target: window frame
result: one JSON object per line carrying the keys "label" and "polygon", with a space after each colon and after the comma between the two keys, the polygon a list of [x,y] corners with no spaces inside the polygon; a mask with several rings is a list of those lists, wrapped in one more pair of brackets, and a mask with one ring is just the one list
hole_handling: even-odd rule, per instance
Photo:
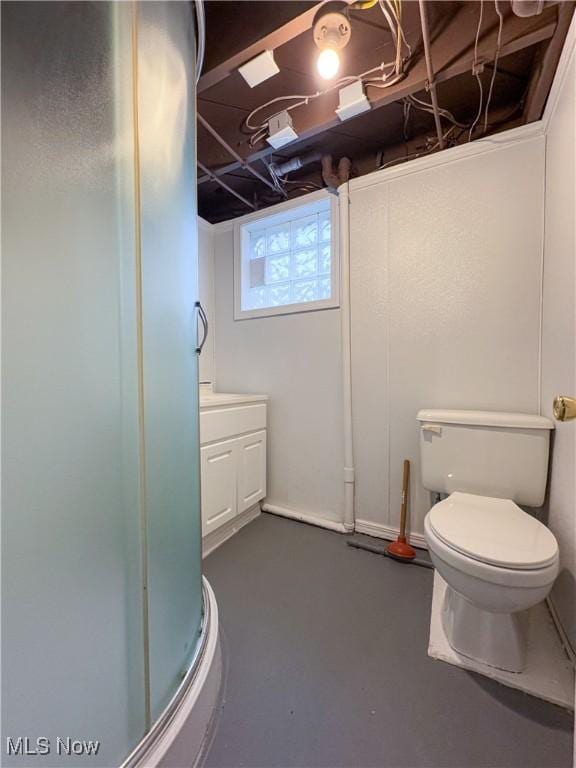
{"label": "window frame", "polygon": [[[323,190],[302,196],[239,218],[234,221],[234,321],[340,308],[340,258],[339,235],[339,204],[338,197]],[[251,231],[258,229],[265,219],[267,228],[322,210],[327,201],[330,214],[331,228],[331,297],[327,299],[252,309],[242,309],[242,291],[248,289],[249,271],[243,266],[247,262],[249,250],[248,242]],[[298,213],[298,208],[302,209],[302,214]]]}

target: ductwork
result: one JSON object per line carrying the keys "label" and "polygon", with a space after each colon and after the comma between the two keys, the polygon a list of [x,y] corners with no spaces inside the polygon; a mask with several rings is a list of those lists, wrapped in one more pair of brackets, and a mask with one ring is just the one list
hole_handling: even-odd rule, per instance
{"label": "ductwork", "polygon": [[304,166],[321,160],[321,154],[317,152],[299,156],[297,156],[281,163],[272,163],[270,166],[271,170],[279,177],[283,177],[291,172],[299,169]]}
{"label": "ductwork", "polygon": [[321,160],[322,170],[322,178],[329,191],[336,193],[339,186],[347,182],[350,178],[351,166],[351,160],[346,157],[342,157],[339,161],[336,169],[333,164],[333,159],[331,155],[322,156],[318,153],[311,153],[295,157],[280,163],[270,163],[270,169],[277,177],[281,178],[285,176],[290,172],[298,170],[304,166]]}
{"label": "ductwork", "polygon": [[332,156],[326,155],[322,157],[322,177],[329,191],[336,192],[339,186],[349,180],[351,167],[351,160],[346,157],[341,158],[338,164],[337,170],[334,169]]}

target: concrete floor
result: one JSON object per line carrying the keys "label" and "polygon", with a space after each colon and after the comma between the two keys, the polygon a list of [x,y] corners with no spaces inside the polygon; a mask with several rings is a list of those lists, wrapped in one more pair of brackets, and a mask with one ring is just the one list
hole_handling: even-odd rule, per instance
{"label": "concrete floor", "polygon": [[443,767],[567,768],[572,765],[572,714],[484,678],[427,657],[427,650],[433,571],[392,562],[384,557],[348,547],[344,536],[264,513],[205,560],[205,573],[213,586],[219,606],[226,668],[225,691],[221,714],[204,762],[205,768],[298,768]]}

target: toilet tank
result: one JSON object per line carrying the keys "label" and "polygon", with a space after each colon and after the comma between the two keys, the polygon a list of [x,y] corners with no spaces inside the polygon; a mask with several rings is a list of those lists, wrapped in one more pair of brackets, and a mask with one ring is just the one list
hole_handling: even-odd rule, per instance
{"label": "toilet tank", "polygon": [[449,494],[457,490],[479,495],[510,499],[519,504],[531,507],[539,507],[544,503],[548,467],[550,432],[555,426],[545,417],[516,413],[452,410],[423,409],[418,412],[421,474],[424,487],[433,492]]}

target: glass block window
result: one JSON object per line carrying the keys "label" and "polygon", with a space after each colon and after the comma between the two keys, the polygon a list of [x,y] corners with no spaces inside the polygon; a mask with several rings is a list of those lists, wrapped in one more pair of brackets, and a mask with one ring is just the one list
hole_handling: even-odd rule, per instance
{"label": "glass block window", "polygon": [[324,197],[311,203],[284,206],[281,213],[264,212],[246,217],[236,228],[236,319],[249,317],[326,308],[338,306],[338,275],[333,220],[334,201]]}

